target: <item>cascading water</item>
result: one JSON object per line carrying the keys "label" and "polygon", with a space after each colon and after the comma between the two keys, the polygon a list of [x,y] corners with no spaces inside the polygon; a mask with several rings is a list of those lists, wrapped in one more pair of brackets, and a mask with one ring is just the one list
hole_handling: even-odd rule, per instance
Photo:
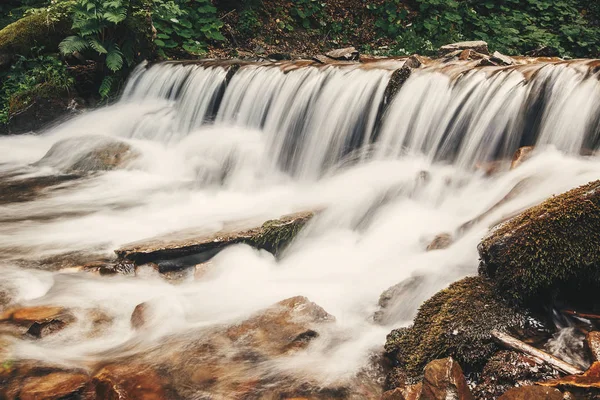
{"label": "cascading water", "polygon": [[[367,363],[370,352],[379,350],[389,329],[409,323],[420,303],[448,283],[477,271],[477,243],[492,224],[547,197],[598,178],[600,163],[596,157],[580,157],[579,152],[597,148],[600,118],[600,84],[597,76],[579,63],[529,65],[506,68],[484,68],[467,71],[440,66],[415,70],[388,105],[383,100],[393,69],[350,66],[277,66],[245,65],[232,75],[222,66],[167,63],[139,68],[131,78],[119,103],[81,116],[41,134],[0,138],[2,184],[63,174],[65,162],[90,149],[83,145],[56,147],[45,163],[36,163],[57,141],[73,139],[98,145],[114,138],[129,145],[137,156],[123,169],[97,173],[58,184],[29,198],[0,198],[0,251],[3,279],[0,288],[22,305],[52,305],[103,310],[114,322],[91,338],[84,318],[57,335],[35,341],[16,341],[14,357],[41,359],[81,366],[111,357],[126,345],[130,353],[143,353],[169,335],[241,321],[253,313],[283,299],[302,294],[337,318],[309,348],[270,367],[329,383],[350,378]],[[174,285],[156,277],[103,277],[66,271],[43,271],[62,259],[80,253],[108,256],[122,244],[187,228],[218,230],[227,222],[249,218],[261,222],[293,211],[323,209],[279,259],[244,245],[231,246],[214,257],[209,276]],[[400,299],[382,327],[372,320],[380,293],[397,282],[417,277],[423,280],[418,290]],[[508,156],[521,145],[536,144],[535,156],[517,169],[488,176],[473,166]],[[160,305],[160,317],[142,331],[131,330],[129,319],[134,308],[146,300]],[[473,220],[448,249],[426,252],[427,243],[440,232],[453,232]],[[486,214],[520,182],[521,191]]]}

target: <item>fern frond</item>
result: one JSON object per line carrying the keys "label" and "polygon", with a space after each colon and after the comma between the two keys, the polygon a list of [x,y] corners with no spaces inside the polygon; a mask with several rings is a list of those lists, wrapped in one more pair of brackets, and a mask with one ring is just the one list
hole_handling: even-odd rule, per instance
{"label": "fern frond", "polygon": [[114,77],[109,75],[105,76],[99,88],[99,93],[102,98],[107,98],[111,91],[114,81]]}
{"label": "fern frond", "polygon": [[100,54],[105,54],[108,52],[101,42],[95,38],[89,38],[88,41],[90,47]]}
{"label": "fern frond", "polygon": [[79,36],[69,36],[60,43],[58,47],[61,54],[65,55],[69,55],[75,52],[81,52],[89,48],[89,44],[86,40]]}
{"label": "fern frond", "polygon": [[106,58],[106,65],[111,71],[115,72],[121,69],[123,65],[123,55],[119,48],[116,44],[112,44],[109,48]]}
{"label": "fern frond", "polygon": [[111,22],[115,24],[117,24],[125,20],[127,16],[126,12],[123,10],[115,12],[108,11],[103,14],[103,16],[106,20]]}

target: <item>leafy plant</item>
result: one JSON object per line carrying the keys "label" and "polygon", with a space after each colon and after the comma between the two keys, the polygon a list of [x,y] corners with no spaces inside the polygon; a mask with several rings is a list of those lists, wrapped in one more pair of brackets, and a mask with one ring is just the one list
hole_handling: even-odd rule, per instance
{"label": "leafy plant", "polygon": [[292,0],[292,6],[290,10],[290,15],[300,22],[301,26],[306,29],[309,29],[315,26],[318,28],[325,25],[325,19],[324,10],[326,3],[321,0]]}
{"label": "leafy plant", "polygon": [[[15,63],[11,66],[10,70],[0,73],[0,79],[3,83],[0,92],[0,123],[7,123],[10,116],[29,104],[35,95],[46,90],[60,93],[70,90],[74,84],[74,80],[68,73],[65,66],[57,57],[48,55],[39,55],[32,58],[27,58],[22,56],[18,57]],[[42,53],[42,49],[38,49],[38,53]]]}
{"label": "leafy plant", "polygon": [[153,22],[157,32],[157,38],[154,42],[158,48],[159,55],[165,58],[172,54],[179,48],[192,55],[201,55],[205,53],[209,42],[214,41],[220,41],[225,39],[220,31],[223,24],[217,17],[217,10],[209,0],[193,0],[189,1],[179,0],[154,0],[154,6],[152,14]]}
{"label": "leafy plant", "polygon": [[78,34],[65,38],[59,45],[59,50],[63,55],[78,54],[83,54],[90,58],[100,61],[101,70],[104,70],[104,77],[99,89],[99,94],[105,99],[110,93],[114,85],[119,79],[116,73],[122,70],[124,66],[133,66],[135,55],[136,33],[131,29],[128,23],[141,8],[142,4],[127,0],[76,0],[73,10],[73,24],[72,29]]}

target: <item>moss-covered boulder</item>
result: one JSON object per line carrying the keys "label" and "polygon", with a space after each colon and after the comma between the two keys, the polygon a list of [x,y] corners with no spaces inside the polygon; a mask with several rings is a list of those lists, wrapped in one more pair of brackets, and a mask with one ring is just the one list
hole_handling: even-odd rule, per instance
{"label": "moss-covered boulder", "polygon": [[600,289],[600,181],[595,181],[588,184],[551,198],[496,227],[483,239],[479,246],[479,253],[481,258],[480,273],[492,279],[501,292],[517,303],[538,306],[555,300],[597,309],[600,305],[600,298],[596,295]]}
{"label": "moss-covered boulder", "polygon": [[69,35],[71,28],[72,21],[68,13],[61,9],[51,10],[52,11],[45,10],[36,12],[26,16],[7,26],[0,30],[0,58],[5,65],[16,55],[30,56],[36,48],[44,47],[45,51],[52,52],[58,52],[58,45],[63,38]]}
{"label": "moss-covered boulder", "polygon": [[404,369],[410,379],[419,378],[426,364],[436,359],[447,357],[453,357],[468,372],[480,370],[489,358],[499,349],[490,334],[493,329],[505,331],[522,336],[531,329],[535,329],[537,323],[525,312],[509,306],[495,291],[491,282],[481,277],[468,277],[453,284],[436,294],[422,305],[411,327],[396,329],[389,334],[385,346],[386,353],[399,367]]}

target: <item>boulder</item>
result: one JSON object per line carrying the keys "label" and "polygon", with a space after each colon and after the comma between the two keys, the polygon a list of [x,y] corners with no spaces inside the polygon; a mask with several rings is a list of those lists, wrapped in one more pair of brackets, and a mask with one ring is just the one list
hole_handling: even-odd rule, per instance
{"label": "boulder", "polygon": [[540,382],[537,384],[547,387],[552,387],[570,389],[589,389],[600,390],[600,362],[594,362],[586,372],[581,375],[570,375],[556,379]]}
{"label": "boulder", "polygon": [[411,68],[405,63],[401,68],[397,69],[393,72],[387,85],[384,94],[384,104],[387,105],[392,101],[394,97],[399,91],[403,85],[410,76],[412,72]]}
{"label": "boulder", "polygon": [[588,309],[600,304],[596,295],[600,287],[600,276],[597,272],[600,267],[600,247],[589,245],[600,241],[600,181],[595,181],[588,184],[551,198],[495,227],[482,241],[478,247],[481,260],[479,268],[481,274],[492,280],[497,288],[508,298],[516,303],[541,306],[557,299],[575,305],[583,305]]}
{"label": "boulder", "polygon": [[538,386],[524,386],[520,387],[516,387],[509,390],[501,396],[497,400],[563,400],[563,394],[559,390],[551,388],[547,388]]}
{"label": "boulder", "polygon": [[410,385],[406,387],[399,388],[387,391],[383,393],[381,400],[418,400],[421,398],[423,383],[417,383],[419,384]]}
{"label": "boulder", "polygon": [[46,306],[39,306],[35,307],[17,308],[6,310],[0,317],[0,325],[14,328],[15,333],[21,331],[37,338],[41,338],[60,330],[61,330],[76,320],[71,311],[62,307]]}
{"label": "boulder", "polygon": [[419,377],[426,364],[440,357],[451,357],[460,363],[468,372],[481,370],[488,359],[499,349],[489,332],[495,329],[503,331],[514,332],[519,336],[526,336],[539,328],[537,321],[525,312],[510,306],[495,291],[492,282],[482,277],[468,277],[452,284],[429,299],[421,306],[411,327],[393,330],[387,337],[385,347],[386,355],[405,368],[409,378]]}
{"label": "boulder", "polygon": [[[221,249],[228,245],[239,243],[245,243],[277,254],[283,250],[293,239],[309,220],[314,216],[314,212],[303,212],[284,216],[278,219],[270,220],[260,225],[250,222],[233,223],[225,226],[221,231],[215,232],[200,231],[192,229],[129,244],[115,250],[120,262],[129,262],[139,266],[152,261],[157,264],[160,272],[164,272],[168,269],[191,267],[208,260]],[[165,264],[166,259],[171,261]]]}
{"label": "boulder", "polygon": [[373,318],[375,322],[380,324],[385,325],[398,321],[412,319],[414,316],[414,310],[427,298],[426,291],[427,286],[430,282],[423,276],[418,275],[407,278],[399,283],[385,290],[380,296],[378,303],[379,309],[374,314]]}
{"label": "boulder", "polygon": [[83,173],[101,171],[106,171],[124,167],[140,155],[132,149],[130,145],[117,139],[101,136],[83,136],[61,140],[54,144],[41,160],[34,164],[40,166],[47,166],[56,168],[65,173]]}
{"label": "boulder", "polygon": [[532,146],[526,146],[519,148],[514,154],[512,158],[510,170],[514,169],[521,165],[521,164],[529,159],[533,155],[534,147]]}
{"label": "boulder", "polygon": [[472,400],[474,399],[471,393],[461,368],[451,357],[430,362],[425,368],[422,386],[422,392],[419,400],[444,400],[448,399],[463,400]]}
{"label": "boulder", "polygon": [[438,53],[440,57],[456,51],[471,50],[485,55],[489,55],[488,44],[483,41],[464,41],[445,45],[439,48]]}
{"label": "boulder", "polygon": [[348,48],[336,49],[332,50],[326,53],[325,55],[330,58],[335,60],[348,61],[354,61],[359,59],[359,54],[358,50],[354,47],[346,47]]}

